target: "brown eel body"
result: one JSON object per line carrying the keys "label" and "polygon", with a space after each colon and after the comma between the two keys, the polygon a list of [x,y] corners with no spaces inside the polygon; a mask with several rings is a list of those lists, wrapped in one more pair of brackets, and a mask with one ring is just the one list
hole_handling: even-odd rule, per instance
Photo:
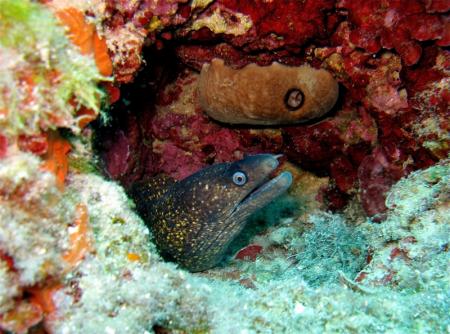
{"label": "brown eel body", "polygon": [[153,182],[147,182],[136,185],[132,191],[132,196],[135,200],[139,212],[151,230],[156,244],[161,254],[166,258],[176,262],[186,269],[193,272],[201,271],[211,268],[221,261],[229,245],[242,230],[248,217],[257,210],[263,207],[287,190],[292,182],[292,175],[288,172],[283,172],[270,180],[269,176],[278,166],[277,156],[269,154],[259,154],[234,162],[216,164],[203,169],[192,175],[178,182],[167,182],[161,187],[160,180],[158,186]]}

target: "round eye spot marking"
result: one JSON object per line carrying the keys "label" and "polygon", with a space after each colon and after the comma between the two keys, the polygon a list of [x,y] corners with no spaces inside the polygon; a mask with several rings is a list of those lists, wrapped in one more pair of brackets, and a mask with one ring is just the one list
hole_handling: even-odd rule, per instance
{"label": "round eye spot marking", "polygon": [[289,111],[294,111],[298,109],[303,105],[304,101],[304,95],[302,91],[300,89],[296,88],[290,88],[285,95],[284,99],[284,103],[286,107]]}
{"label": "round eye spot marking", "polygon": [[237,185],[240,186],[244,185],[247,181],[247,177],[245,173],[241,171],[238,171],[234,173],[232,177],[233,182]]}

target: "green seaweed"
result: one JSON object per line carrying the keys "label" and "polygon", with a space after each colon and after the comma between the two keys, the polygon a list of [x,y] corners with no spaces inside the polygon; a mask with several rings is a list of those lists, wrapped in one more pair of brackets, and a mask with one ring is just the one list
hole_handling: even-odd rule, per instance
{"label": "green seaweed", "polygon": [[[97,85],[99,81],[108,79],[100,75],[92,57],[81,55],[76,47],[72,45],[66,36],[64,29],[57,21],[51,12],[43,5],[25,0],[0,0],[0,58],[9,60],[0,67],[0,110],[7,111],[5,131],[12,136],[20,133],[33,134],[49,128],[53,129],[60,125],[69,128],[74,132],[78,132],[76,113],[81,106],[100,112],[100,99],[105,95]],[[32,93],[24,85],[24,80],[31,83]],[[58,78],[55,82],[55,74]]]}
{"label": "green seaweed", "polygon": [[346,224],[343,216],[322,213],[324,214],[312,215],[308,221],[313,224],[313,228],[305,232],[302,236],[300,242],[300,248],[296,257],[298,269],[301,273],[301,277],[312,286],[317,286],[326,283],[337,283],[341,272],[349,277],[354,278],[366,263],[368,245],[363,234],[352,226]]}

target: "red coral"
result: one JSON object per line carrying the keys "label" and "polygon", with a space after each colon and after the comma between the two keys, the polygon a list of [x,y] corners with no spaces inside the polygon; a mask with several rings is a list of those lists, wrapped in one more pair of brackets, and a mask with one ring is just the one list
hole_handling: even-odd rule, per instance
{"label": "red coral", "polygon": [[39,135],[19,135],[18,140],[18,145],[21,151],[28,152],[38,155],[42,155],[46,153],[47,153],[48,148],[48,144],[47,137],[44,133]]}
{"label": "red coral", "polygon": [[319,196],[318,200],[325,203],[328,209],[334,212],[335,211],[341,210],[347,205],[349,198],[349,196],[344,193],[334,186],[332,185],[327,188],[323,189],[322,190]]}
{"label": "red coral", "polygon": [[0,159],[4,158],[6,156],[8,147],[8,141],[7,137],[0,133]]}
{"label": "red coral", "polygon": [[131,115],[126,119],[121,118],[121,127],[116,128],[112,131],[109,129],[98,135],[102,138],[101,145],[102,158],[105,162],[105,168],[108,174],[114,179],[122,181],[124,185],[128,185],[140,178],[147,170],[149,162],[153,163],[154,155],[144,141],[137,118]]}
{"label": "red coral", "polygon": [[[139,20],[157,15],[162,27],[177,26],[176,30],[149,35],[149,42],[159,41],[160,46],[173,45],[178,60],[199,71],[203,64],[217,57],[224,59],[226,64],[238,69],[249,63],[264,65],[277,61],[293,66],[305,63],[330,70],[342,86],[340,102],[328,117],[315,124],[300,124],[278,129],[232,128],[212,121],[188,101],[189,111],[174,110],[178,101],[183,100],[184,88],[191,83],[183,72],[170,88],[165,88],[167,80],[155,72],[156,110],[130,115],[125,126],[121,126],[114,154],[106,158],[117,169],[112,175],[123,181],[139,178],[143,171],[153,174],[161,171],[180,179],[211,163],[238,159],[247,153],[272,152],[285,153],[291,161],[322,175],[329,175],[332,181],[322,194],[331,209],[342,208],[350,196],[359,193],[366,213],[372,216],[384,212],[384,195],[396,181],[413,170],[431,165],[447,154],[449,145],[444,137],[449,128],[448,104],[450,97],[444,83],[450,63],[448,52],[441,48],[450,43],[448,11],[450,7],[446,1],[369,0],[362,2],[343,0],[297,1],[291,0],[255,1],[218,0],[205,8],[192,10],[191,6],[179,2],[151,4],[141,0],[132,6],[121,2],[115,14],[118,27],[139,16]],[[195,13],[193,20],[207,16],[216,11],[221,12],[231,27],[238,14],[249,16],[252,24],[243,35],[217,34],[206,28],[191,32],[191,24],[181,26]],[[429,131],[429,119],[438,125]],[[128,157],[124,160],[112,159],[116,155]],[[136,67],[129,66],[130,75]],[[440,146],[426,145],[429,141]],[[140,29],[146,26],[135,23]]]}
{"label": "red coral", "polygon": [[426,6],[418,0],[400,0],[396,1],[378,0],[372,0],[361,2],[343,0],[338,2],[337,7],[348,10],[349,14],[349,20],[353,26],[350,36],[350,41],[358,47],[365,49],[368,53],[376,53],[383,47],[389,49],[395,48],[402,58],[405,64],[409,66],[417,63],[421,55],[422,49],[419,42],[435,40],[447,46],[445,30],[446,22],[445,16],[435,12],[444,10],[447,5],[439,4],[434,5],[430,3]]}
{"label": "red coral", "polygon": [[166,142],[154,147],[161,156],[159,166],[160,171],[178,180],[182,179],[194,173],[206,165],[198,154],[192,155],[190,152],[178,147],[172,142]]}
{"label": "red coral", "polygon": [[128,168],[127,161],[130,155],[130,147],[127,139],[122,131],[117,131],[114,137],[114,150],[109,150],[104,153],[104,158],[106,162],[106,168],[110,176],[116,179],[125,174]]}
{"label": "red coral", "polygon": [[357,175],[357,171],[354,165],[344,156],[340,156],[333,160],[330,166],[330,173],[332,177],[335,181],[337,187],[341,192],[349,194],[353,190],[356,185]]}
{"label": "red coral", "polygon": [[291,159],[311,169],[318,169],[326,167],[343,149],[344,142],[340,137],[340,131],[333,120],[327,120],[316,125],[297,127],[290,127],[285,129],[285,134],[289,139],[287,148],[288,156]]}
{"label": "red coral", "polygon": [[116,102],[120,99],[120,89],[110,83],[105,83],[103,86],[107,92],[109,97],[109,103],[112,104]]}
{"label": "red coral", "polygon": [[[315,37],[322,37],[326,36],[325,25],[325,12],[332,9],[334,5],[334,0],[324,0],[318,1],[312,0],[308,0],[301,2],[294,0],[281,0],[262,2],[255,0],[248,1],[226,0],[218,0],[208,11],[212,12],[217,8],[225,11],[229,11],[246,15],[250,17],[252,22],[252,26],[248,32],[241,36],[229,36],[229,42],[236,47],[244,47],[245,51],[258,50],[271,50],[283,47],[287,48],[296,47]],[[195,34],[191,37],[195,39]]]}

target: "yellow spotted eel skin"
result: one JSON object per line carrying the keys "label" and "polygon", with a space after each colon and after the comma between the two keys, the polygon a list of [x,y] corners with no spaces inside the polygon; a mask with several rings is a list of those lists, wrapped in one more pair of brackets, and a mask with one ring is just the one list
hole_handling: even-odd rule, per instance
{"label": "yellow spotted eel skin", "polygon": [[165,179],[153,180],[136,184],[132,189],[131,196],[135,200],[138,211],[152,232],[157,246],[162,256],[168,260],[174,261],[184,268],[192,272],[202,271],[215,266],[221,261],[229,245],[242,230],[248,217],[257,210],[263,207],[287,190],[292,182],[292,174],[286,171],[271,179],[269,175],[278,167],[278,156],[269,154],[252,155],[236,162],[216,164],[203,169],[192,175],[178,182],[169,182]]}

